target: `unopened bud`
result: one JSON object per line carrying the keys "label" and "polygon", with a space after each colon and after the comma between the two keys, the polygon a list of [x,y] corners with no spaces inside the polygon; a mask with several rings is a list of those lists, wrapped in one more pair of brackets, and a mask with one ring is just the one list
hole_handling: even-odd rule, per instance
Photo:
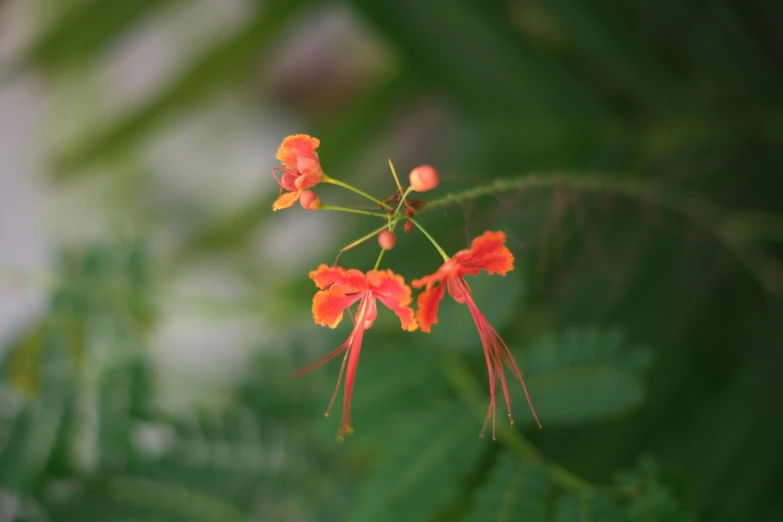
{"label": "unopened bud", "polygon": [[396,242],[396,238],[393,232],[385,230],[380,233],[378,237],[378,241],[380,246],[383,250],[391,250],[395,246]]}
{"label": "unopened bud", "polygon": [[422,165],[413,169],[410,173],[409,177],[410,185],[415,192],[424,192],[432,189],[438,186],[439,182],[439,174],[431,165]]}
{"label": "unopened bud", "polygon": [[304,190],[300,195],[300,203],[302,207],[308,210],[317,210],[321,208],[321,201],[317,194],[311,190]]}

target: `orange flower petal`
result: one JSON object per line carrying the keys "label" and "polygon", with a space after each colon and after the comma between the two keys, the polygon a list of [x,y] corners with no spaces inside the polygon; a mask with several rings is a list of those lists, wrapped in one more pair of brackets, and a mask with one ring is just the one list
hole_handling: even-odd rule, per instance
{"label": "orange flower petal", "polygon": [[416,314],[421,330],[425,332],[430,333],[432,325],[438,323],[437,315],[440,301],[443,299],[445,292],[445,285],[441,284],[436,287],[426,290],[419,294],[417,303],[418,309]]}
{"label": "orange flower petal", "polygon": [[500,231],[495,232],[487,231],[472,241],[470,250],[458,252],[452,259],[460,265],[462,274],[477,275],[481,269],[491,274],[497,274],[504,275],[513,269],[514,256],[504,245],[506,235]]}
{"label": "orange flower petal", "polygon": [[312,310],[315,323],[324,326],[328,326],[333,329],[340,323],[343,317],[345,309],[350,306],[362,297],[361,293],[346,295],[337,287],[333,287],[327,290],[322,290],[316,293],[313,299]]}
{"label": "orange flower petal", "polygon": [[435,284],[445,279],[445,275],[440,270],[435,273],[430,275],[425,276],[419,279],[412,280],[410,285],[414,288],[419,289],[425,287],[429,290]]}
{"label": "orange flower petal", "polygon": [[408,331],[412,331],[416,329],[417,325],[414,312],[409,306],[412,301],[412,295],[410,287],[406,284],[403,277],[388,269],[381,271],[374,270],[367,273],[367,279],[368,285],[374,296],[386,306],[397,314],[401,321],[402,328]]}
{"label": "orange flower petal", "polygon": [[329,266],[325,264],[321,264],[317,269],[310,272],[309,276],[314,282],[319,289],[324,289],[332,285],[339,287],[344,293],[359,292],[367,289],[367,278],[361,271],[354,269],[347,270],[338,266]]}
{"label": "orange flower petal", "polygon": [[388,269],[384,270],[373,270],[367,273],[367,280],[369,287],[376,295],[385,297],[393,300],[402,306],[406,306],[412,302],[412,295],[410,287],[405,283],[404,278],[400,275],[396,274],[391,270]]}
{"label": "orange flower petal", "polygon": [[298,200],[302,191],[298,189],[297,191],[284,193],[275,200],[272,207],[273,211],[288,208],[294,205]]}
{"label": "orange flower petal", "polygon": [[413,309],[407,306],[402,306],[392,299],[380,295],[376,295],[376,298],[387,307],[396,313],[400,319],[402,328],[407,331],[415,331],[418,327],[418,326]]}
{"label": "orange flower petal", "polygon": [[280,147],[277,154],[277,159],[281,161],[286,168],[291,169],[296,169],[298,165],[298,159],[301,157],[309,158],[315,161],[317,157],[315,150],[320,144],[319,140],[303,134],[289,136],[285,138]]}

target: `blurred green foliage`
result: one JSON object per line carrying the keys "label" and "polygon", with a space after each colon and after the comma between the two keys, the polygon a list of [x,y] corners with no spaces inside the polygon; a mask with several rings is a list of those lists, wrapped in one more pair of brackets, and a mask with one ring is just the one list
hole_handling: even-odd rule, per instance
{"label": "blurred green foliage", "polygon": [[[504,229],[517,258],[517,271],[505,278],[478,278],[473,284],[478,304],[515,353],[545,428],[535,432],[520,389],[514,388],[516,428],[499,427],[497,441],[478,439],[487,399],[483,358],[465,310],[447,303],[433,335],[404,334],[382,320],[366,336],[353,410],[357,434],[340,446],[334,442],[335,423],[321,417],[332,389],[333,366],[294,381],[289,373],[342,341],[343,332],[305,330],[290,316],[307,317],[312,290],[304,272],[298,280],[277,280],[273,274],[251,273],[249,286],[264,276],[281,295],[273,310],[251,303],[250,313],[266,313],[288,329],[284,353],[260,345],[255,362],[222,405],[178,416],[159,407],[148,345],[162,318],[156,303],[158,286],[172,270],[218,255],[242,258],[258,226],[276,219],[267,194],[190,232],[169,259],[159,260],[148,250],[148,238],[64,247],[45,315],[9,345],[0,374],[0,519],[19,521],[296,521],[683,521],[780,520],[783,440],[779,376],[783,343],[781,175],[783,164],[783,7],[765,1],[447,0],[354,0],[346,4],[395,57],[392,71],[377,78],[348,105],[305,115],[322,141],[321,157],[327,171],[373,189],[370,174],[346,170],[424,100],[437,100],[459,124],[427,139],[406,161],[438,164],[444,181],[434,198],[486,186],[451,206],[433,207],[419,217],[452,253],[485,228]],[[126,157],[163,128],[221,91],[239,88],[270,61],[275,42],[306,13],[324,7],[306,1],[272,0],[259,4],[244,26],[200,55],[148,101],[52,154],[60,183],[97,173],[88,167]],[[84,0],[57,19],[30,48],[24,67],[55,73],[89,65],[106,46],[174,2]],[[422,238],[410,235],[386,259],[408,279],[435,270],[438,260]],[[369,247],[345,254],[344,262],[364,268],[377,254]]]}

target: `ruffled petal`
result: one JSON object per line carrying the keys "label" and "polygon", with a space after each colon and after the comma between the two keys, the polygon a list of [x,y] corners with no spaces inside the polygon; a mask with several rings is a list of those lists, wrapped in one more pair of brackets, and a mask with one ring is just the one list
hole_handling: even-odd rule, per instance
{"label": "ruffled petal", "polygon": [[391,270],[387,269],[385,270],[372,270],[367,273],[367,280],[369,287],[376,296],[381,296],[393,300],[402,306],[408,306],[412,301],[412,293],[410,288],[405,282],[403,276],[396,274]]}
{"label": "ruffled petal", "polygon": [[445,295],[445,284],[441,284],[436,287],[431,288],[419,294],[417,302],[418,309],[416,315],[421,330],[425,332],[430,333],[432,325],[438,323],[437,315],[439,304]]}
{"label": "ruffled petal", "polygon": [[416,320],[414,310],[408,306],[402,306],[392,299],[380,295],[376,295],[377,299],[392,311],[396,313],[400,320],[402,328],[407,331],[414,331],[418,328],[418,324]]}
{"label": "ruffled petal", "polygon": [[285,138],[280,147],[277,154],[277,159],[281,161],[286,168],[291,169],[297,169],[298,165],[298,161],[300,157],[310,158],[317,161],[317,156],[315,150],[320,144],[319,140],[304,134],[298,134],[289,136]]}
{"label": "ruffled petal", "polygon": [[367,281],[370,289],[375,297],[379,300],[386,306],[397,314],[401,321],[402,328],[408,331],[412,331],[416,329],[417,325],[414,312],[409,306],[412,301],[412,293],[410,287],[405,283],[404,278],[390,270],[386,270],[378,271],[374,270],[367,273]]}
{"label": "ruffled petal", "polygon": [[363,293],[358,293],[347,295],[338,287],[332,287],[327,290],[318,291],[313,298],[312,310],[315,323],[324,326],[328,326],[333,329],[340,323],[343,317],[345,309],[350,306],[362,297]]}
{"label": "ruffled petal", "polygon": [[433,285],[445,279],[445,275],[439,270],[433,274],[425,276],[419,279],[412,280],[410,285],[414,288],[418,289],[422,288],[426,286],[427,290],[431,289]]}
{"label": "ruffled petal", "polygon": [[502,232],[486,231],[483,235],[473,239],[470,250],[464,250],[456,254],[452,259],[459,264],[461,273],[467,275],[476,275],[483,269],[489,274],[495,274],[504,275],[509,271],[513,270],[514,256],[504,244],[506,235]]}
{"label": "ruffled petal", "polygon": [[330,286],[335,286],[341,289],[345,293],[360,292],[367,289],[367,279],[364,273],[355,269],[351,269],[347,270],[338,266],[329,266],[325,264],[321,264],[317,269],[310,272],[309,276],[314,282],[319,289],[324,289]]}
{"label": "ruffled petal", "polygon": [[281,195],[274,201],[272,207],[273,211],[288,208],[294,205],[298,200],[301,194],[302,190],[298,190],[294,192],[288,192]]}

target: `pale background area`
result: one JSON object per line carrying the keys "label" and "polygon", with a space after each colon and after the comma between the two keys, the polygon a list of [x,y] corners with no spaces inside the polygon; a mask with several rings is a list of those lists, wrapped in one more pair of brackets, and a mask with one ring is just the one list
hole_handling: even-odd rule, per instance
{"label": "pale background area", "polygon": [[[98,64],[73,76],[25,74],[0,82],[0,344],[42,315],[58,246],[87,244],[98,239],[130,236],[142,226],[152,231],[155,251],[163,254],[190,225],[187,215],[195,214],[202,220],[218,219],[235,207],[268,192],[270,205],[277,187],[270,173],[278,144],[287,133],[302,132],[299,116],[250,90],[220,93],[194,112],[172,119],[122,167],[134,176],[143,171],[149,222],[136,224],[116,198],[121,189],[138,182],[95,173],[81,181],[61,185],[54,180],[49,153],[98,122],[132,111],[210,44],[240,27],[254,3],[243,0],[201,1],[177,4],[139,25],[101,56]],[[161,320],[152,348],[166,407],[181,407],[193,400],[208,401],[218,396],[221,385],[235,379],[251,355],[252,346],[284,337],[259,314],[206,318],[189,310],[187,296],[207,295],[227,301],[276,296],[249,286],[243,276],[233,272],[233,265],[217,258],[174,269],[158,295]],[[273,60],[258,72],[257,91],[281,89],[329,64],[352,79],[370,76],[388,60],[348,10],[335,9],[310,13],[290,28]],[[305,241],[312,256],[335,251],[333,223],[328,215],[314,221],[299,211],[275,216],[274,224],[261,226],[246,262],[284,277],[311,269],[295,253]],[[48,17],[34,2],[11,2],[0,5],[0,71],[8,70]],[[341,52],[347,48],[363,50],[351,56]]]}

